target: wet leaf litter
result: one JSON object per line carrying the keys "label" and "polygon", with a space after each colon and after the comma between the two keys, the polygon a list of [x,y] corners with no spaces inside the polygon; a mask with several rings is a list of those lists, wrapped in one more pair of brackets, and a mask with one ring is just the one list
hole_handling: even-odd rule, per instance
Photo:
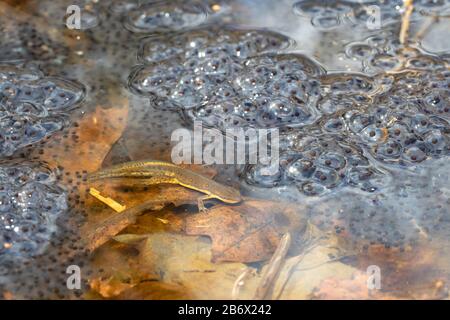
{"label": "wet leaf litter", "polygon": [[[377,164],[392,169],[425,167],[427,162],[446,157],[447,147],[446,75],[448,58],[432,56],[408,47],[415,30],[408,19],[420,13],[408,3],[403,14],[383,6],[390,19],[399,22],[404,15],[399,31],[376,38],[372,36],[347,47],[347,56],[367,67],[367,73],[382,71],[382,76],[367,77],[357,74],[326,75],[316,61],[303,55],[272,55],[267,52],[290,47],[290,39],[279,34],[252,29],[248,32],[224,29],[217,39],[201,27],[205,16],[175,3],[163,8],[174,13],[170,20],[160,21],[156,12],[162,8],[146,5],[144,21],[138,8],[125,9],[113,0],[104,23],[116,31],[115,41],[104,42],[105,50],[91,44],[104,34],[95,28],[83,33],[52,37],[32,37],[32,41],[7,44],[18,48],[19,58],[28,60],[42,59],[47,73],[59,72],[87,86],[87,95],[59,132],[50,131],[43,140],[11,145],[7,151],[17,158],[43,162],[53,171],[58,185],[66,189],[69,216],[60,212],[61,239],[44,248],[49,254],[37,252],[36,282],[45,282],[55,272],[42,267],[57,257],[68,257],[74,263],[84,262],[89,273],[82,297],[111,299],[254,298],[260,299],[357,298],[388,299],[409,297],[433,298],[446,296],[446,274],[437,270],[446,268],[436,248],[423,243],[441,235],[435,228],[440,224],[445,235],[445,208],[431,205],[423,214],[406,213],[410,226],[393,220],[389,205],[384,209],[384,196],[376,193],[385,186],[390,170],[379,170]],[[199,192],[179,185],[131,186],[110,181],[91,184],[87,175],[112,165],[140,159],[169,160],[170,147],[156,140],[168,140],[172,121],[185,125],[198,118],[221,130],[233,125],[244,127],[280,127],[286,144],[279,176],[268,179],[260,174],[261,166],[249,166],[240,174],[241,182],[257,188],[298,188],[300,201],[277,201],[245,196],[240,204],[209,202],[203,213],[198,210]],[[324,32],[345,23],[340,15],[332,16],[337,8],[332,3],[315,11],[310,1],[300,1],[293,5],[294,13]],[[145,39],[138,54],[140,66],[124,80],[138,102],[130,103],[122,85],[116,82],[136,63],[127,53],[138,50],[140,40],[130,40],[128,49],[120,41],[133,35],[178,31],[190,23],[194,30],[174,35]],[[371,291],[364,284],[366,268],[369,262],[376,263],[392,277],[384,291]],[[83,76],[83,68],[97,65],[99,53],[122,62],[117,74],[110,74],[106,66],[98,66],[99,77]],[[321,198],[348,187],[357,189],[352,206],[330,197],[316,206],[302,196]],[[64,288],[56,284],[30,295],[64,297]],[[220,178],[221,167],[206,170],[198,165],[188,168],[208,178]],[[25,295],[10,284],[0,284],[5,299]],[[50,108],[63,107],[68,96],[55,95],[57,99],[46,102]],[[234,17],[215,10],[210,16],[211,21],[224,22]],[[36,110],[12,100],[15,107],[32,120],[37,116],[27,114]],[[165,78],[155,62],[166,64],[172,75]],[[73,51],[57,51],[51,41],[60,41]],[[429,89],[422,83],[414,83],[407,79],[421,77],[430,84]],[[67,227],[78,231],[68,237],[61,225],[68,221]],[[404,279],[410,284],[411,289],[395,290]],[[396,96],[409,96],[408,104],[398,103]],[[46,2],[40,6],[30,0],[30,8],[44,10]],[[70,62],[46,61],[46,54]],[[417,268],[408,267],[408,261],[419,257]],[[350,3],[342,2],[341,7],[360,10]],[[381,101],[389,110],[372,108]],[[10,279],[25,279],[21,270]],[[365,203],[382,204],[372,211]],[[417,276],[421,270],[428,270],[420,282]],[[229,106],[230,101],[239,108],[235,114]],[[188,42],[199,46],[193,50],[185,46]],[[22,6],[4,9],[10,11],[22,10]],[[405,188],[404,193],[413,197],[415,193]],[[173,110],[183,114],[184,124]],[[437,7],[430,7],[430,11],[437,15]],[[46,10],[44,16],[52,16],[52,10]]]}

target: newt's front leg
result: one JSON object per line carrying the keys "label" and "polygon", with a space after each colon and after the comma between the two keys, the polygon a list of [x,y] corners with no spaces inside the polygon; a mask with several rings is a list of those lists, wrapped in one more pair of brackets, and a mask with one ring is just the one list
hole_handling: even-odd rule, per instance
{"label": "newt's front leg", "polygon": [[209,195],[205,195],[203,196],[202,196],[197,199],[197,203],[199,211],[205,213],[209,210],[205,207],[204,202],[204,201],[214,198]]}

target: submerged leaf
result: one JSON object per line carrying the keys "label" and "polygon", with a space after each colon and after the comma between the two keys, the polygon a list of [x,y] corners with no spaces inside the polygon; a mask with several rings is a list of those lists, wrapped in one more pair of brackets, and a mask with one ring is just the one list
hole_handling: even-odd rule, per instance
{"label": "submerged leaf", "polygon": [[212,240],[213,262],[227,261],[246,262],[254,262],[269,259],[276,249],[281,238],[288,230],[294,235],[304,230],[306,225],[304,218],[295,206],[289,205],[283,205],[269,201],[249,200],[238,206],[230,206],[222,205],[213,207],[205,214],[192,215],[186,218],[186,233],[192,235],[208,235]]}

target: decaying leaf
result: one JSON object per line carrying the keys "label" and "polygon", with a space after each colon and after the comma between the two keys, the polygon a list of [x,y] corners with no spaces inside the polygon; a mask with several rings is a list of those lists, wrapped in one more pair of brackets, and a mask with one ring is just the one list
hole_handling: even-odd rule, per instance
{"label": "decaying leaf", "polygon": [[322,279],[329,277],[333,277],[337,279],[349,279],[356,270],[356,269],[343,263],[336,259],[340,254],[337,249],[323,244],[308,249],[299,256],[292,257],[286,260],[277,282],[274,287],[272,299],[310,299],[314,289],[319,286]]}
{"label": "decaying leaf", "polygon": [[269,259],[275,251],[282,236],[289,230],[292,234],[297,234],[303,230],[306,224],[303,216],[295,206],[281,204],[269,201],[249,200],[238,206],[219,205],[212,208],[205,214],[199,214],[186,217],[186,233],[192,235],[208,235],[212,240],[212,257],[214,262],[226,261],[243,262],[253,262]]}
{"label": "decaying leaf", "polygon": [[[128,112],[126,108],[115,108],[105,109],[99,106],[93,112],[81,116],[69,133],[62,132],[53,136],[46,144],[46,146],[38,157],[46,162],[52,167],[62,168],[66,172],[92,172],[99,169],[104,158],[112,144],[120,137],[125,123]],[[69,174],[64,180],[74,179]]]}
{"label": "decaying leaf", "polygon": [[[200,237],[187,236],[178,234],[158,233],[154,234],[149,234],[146,240],[140,243],[137,247],[140,252],[138,262],[144,272],[148,273],[153,272],[161,275],[161,281],[168,284],[176,284],[182,286],[186,294],[195,299],[230,299],[235,282],[246,266],[240,263],[211,263],[211,246],[207,239]],[[256,288],[256,282],[248,286],[242,294],[249,299]]]}
{"label": "decaying leaf", "polygon": [[118,296],[116,298],[120,300],[183,300],[192,299],[188,291],[182,286],[175,284],[169,284],[164,282],[156,281],[146,281],[148,282],[143,282],[132,288],[128,290],[124,291]]}
{"label": "decaying leaf", "polygon": [[104,298],[109,298],[117,296],[124,291],[131,288],[137,284],[131,283],[126,283],[123,279],[119,279],[115,277],[110,277],[106,279],[97,278],[90,281],[90,287]]}
{"label": "decaying leaf", "polygon": [[143,271],[137,258],[139,257],[139,251],[134,247],[116,242],[109,242],[96,250],[92,257],[91,267],[93,268],[93,273],[89,275],[89,283],[91,292],[99,296],[93,298],[112,298],[120,294],[124,291],[138,285],[142,282],[149,281],[159,281],[161,277],[158,273]]}

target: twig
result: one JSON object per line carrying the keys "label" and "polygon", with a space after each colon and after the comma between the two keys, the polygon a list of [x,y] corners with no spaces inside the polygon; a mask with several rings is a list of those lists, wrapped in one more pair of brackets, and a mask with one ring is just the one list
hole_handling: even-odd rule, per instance
{"label": "twig", "polygon": [[301,263],[306,255],[315,248],[316,248],[318,244],[316,243],[307,248],[303,253],[293,259],[295,259],[295,261],[292,266],[288,273],[288,274],[283,283],[276,298],[278,300],[281,296],[288,282],[292,275],[296,270],[297,266]]}
{"label": "twig", "polygon": [[282,266],[291,243],[291,237],[290,233],[286,233],[282,238],[263,275],[259,285],[256,291],[253,299],[258,300],[262,300],[266,298],[271,288],[279,273]]}
{"label": "twig", "polygon": [[232,293],[231,292],[232,300],[238,300],[240,290],[244,283],[244,279],[251,273],[253,269],[248,267],[246,267],[242,274],[237,278],[233,286]]}
{"label": "twig", "polygon": [[404,14],[403,14],[401,27],[399,39],[401,44],[404,44],[407,38],[410,24],[410,20],[412,12],[414,8],[413,4],[413,0],[403,0],[403,7],[405,10]]}
{"label": "twig", "polygon": [[100,192],[96,189],[91,187],[89,190],[90,195],[91,195],[117,212],[119,212],[119,213],[125,210],[126,208],[126,206],[124,206],[119,203],[113,199],[111,198],[102,196]]}

